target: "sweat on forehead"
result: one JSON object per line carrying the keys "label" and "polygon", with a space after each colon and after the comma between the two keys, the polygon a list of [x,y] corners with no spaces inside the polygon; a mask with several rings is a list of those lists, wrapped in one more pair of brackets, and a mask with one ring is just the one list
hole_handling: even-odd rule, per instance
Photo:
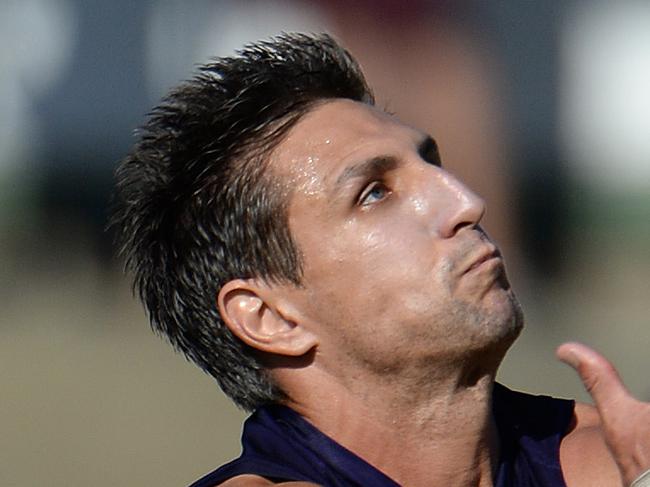
{"label": "sweat on forehead", "polygon": [[371,105],[345,99],[333,99],[318,103],[306,113],[301,118],[287,133],[281,142],[275,147],[270,156],[270,169],[278,175],[292,192],[299,191],[313,194],[323,189],[322,184],[326,181],[332,185],[338,177],[334,175],[341,164],[354,164],[374,156],[384,148],[393,150],[388,134],[398,134],[405,140],[421,139],[423,134],[400,123],[392,116]]}

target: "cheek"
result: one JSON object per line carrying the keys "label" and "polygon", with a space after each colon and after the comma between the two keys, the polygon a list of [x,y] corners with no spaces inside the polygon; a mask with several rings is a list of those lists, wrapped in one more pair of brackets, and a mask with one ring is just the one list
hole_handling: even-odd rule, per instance
{"label": "cheek", "polygon": [[357,245],[342,245],[344,238],[333,239],[332,245],[313,256],[318,263],[305,272],[312,292],[312,302],[327,311],[336,319],[343,317],[365,320],[380,320],[396,309],[407,315],[418,315],[439,304],[450,295],[449,271],[451,264],[446,260],[437,258],[435,246],[430,239],[416,238],[399,231],[389,234],[374,231],[355,236]]}

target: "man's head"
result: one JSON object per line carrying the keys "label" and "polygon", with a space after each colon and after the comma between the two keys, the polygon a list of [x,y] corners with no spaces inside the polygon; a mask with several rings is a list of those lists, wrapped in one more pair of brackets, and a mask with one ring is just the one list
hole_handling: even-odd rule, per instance
{"label": "man's head", "polygon": [[370,104],[374,101],[356,62],[328,36],[285,35],[272,41],[250,45],[235,57],[219,59],[201,67],[198,75],[169,94],[154,111],[140,133],[140,140],[117,170],[117,188],[112,225],[117,231],[120,248],[135,276],[134,285],[146,306],[153,329],[165,335],[176,348],[214,377],[226,393],[242,408],[252,409],[262,403],[280,400],[283,392],[270,381],[257,353],[229,331],[216,308],[218,291],[230,280],[258,278],[267,282],[299,284],[301,279],[301,256],[289,231],[287,210],[291,188],[288,181],[279,180],[268,168],[269,154],[287,132],[311,107],[325,99],[344,98]]}
{"label": "man's head", "polygon": [[200,75],[171,94],[154,112],[139,143],[118,170],[117,210],[113,221],[121,233],[122,248],[154,328],[169,337],[171,343],[217,379],[224,391],[245,409],[283,399],[315,377],[334,377],[342,383],[377,378],[389,381],[410,375],[416,381],[478,356],[499,356],[517,335],[522,318],[496,249],[478,225],[484,211],[483,201],[442,168],[435,141],[372,106],[372,97],[354,61],[328,37],[286,36],[272,42],[248,47],[236,58],[223,59],[202,68]]}

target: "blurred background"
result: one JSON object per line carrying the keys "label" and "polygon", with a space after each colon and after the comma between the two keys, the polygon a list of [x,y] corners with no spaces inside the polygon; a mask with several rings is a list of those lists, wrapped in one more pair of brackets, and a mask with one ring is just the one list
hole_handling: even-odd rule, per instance
{"label": "blurred background", "polygon": [[650,289],[650,4],[646,0],[509,2],[411,0],[249,1],[1,0],[0,13],[0,486],[183,486],[237,454],[242,413],[236,410],[209,379],[149,331],[147,320],[112,252],[110,236],[104,230],[113,169],[134,141],[133,131],[166,91],[191,75],[197,64],[283,31],[331,32],[358,57],[381,104],[407,122],[431,132],[438,141],[447,167],[488,199],[486,226],[509,258],[509,271],[527,312],[527,329],[504,363],[500,379],[514,388],[587,400],[574,373],[554,359],[554,347],[568,339],[578,339],[601,349],[615,362],[633,393],[649,400]]}

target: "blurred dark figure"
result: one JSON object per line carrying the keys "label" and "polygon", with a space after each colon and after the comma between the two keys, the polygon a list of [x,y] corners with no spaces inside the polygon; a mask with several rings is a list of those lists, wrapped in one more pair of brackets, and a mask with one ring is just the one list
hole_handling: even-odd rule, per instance
{"label": "blurred dark figure", "polygon": [[[148,109],[144,84],[144,24],[148,7],[146,2],[86,0],[74,0],[74,5],[78,22],[72,65],[57,87],[38,106],[44,138],[43,169],[41,176],[39,205],[42,219],[42,242],[49,246],[52,239],[62,239],[63,253],[68,249],[74,253],[80,236],[105,265],[110,262],[112,240],[103,232],[106,224],[107,207],[115,164],[127,151],[132,139],[129,127],[137,127]],[[60,261],[63,255],[48,257]]]}

